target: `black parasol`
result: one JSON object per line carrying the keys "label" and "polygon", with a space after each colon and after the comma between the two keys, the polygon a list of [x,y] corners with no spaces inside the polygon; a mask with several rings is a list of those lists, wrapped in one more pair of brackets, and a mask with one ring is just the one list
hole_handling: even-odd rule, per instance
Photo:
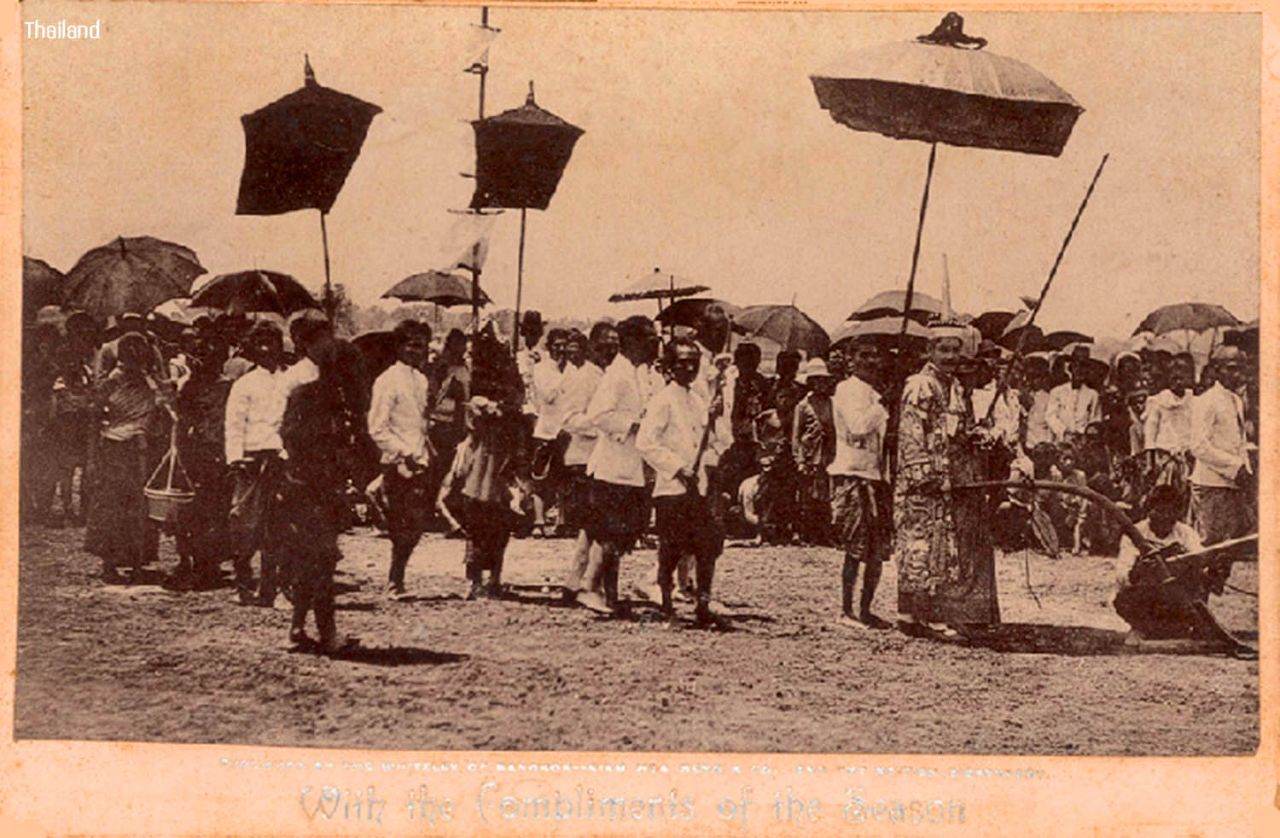
{"label": "black parasol", "polygon": [[245,136],[245,164],[241,178],[236,215],[275,215],[310,208],[328,214],[359,154],[374,116],[381,112],[381,107],[318,84],[308,59],[305,64],[305,86],[241,118]]}

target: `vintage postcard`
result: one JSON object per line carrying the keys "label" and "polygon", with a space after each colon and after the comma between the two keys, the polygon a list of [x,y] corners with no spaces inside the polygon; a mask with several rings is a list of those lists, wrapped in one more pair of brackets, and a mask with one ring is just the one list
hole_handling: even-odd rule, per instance
{"label": "vintage postcard", "polygon": [[1264,4],[940,5],[315,3],[26,0],[5,17],[3,148],[6,514],[3,727],[0,821],[4,834],[1276,834],[1275,322],[1277,295],[1277,20]]}

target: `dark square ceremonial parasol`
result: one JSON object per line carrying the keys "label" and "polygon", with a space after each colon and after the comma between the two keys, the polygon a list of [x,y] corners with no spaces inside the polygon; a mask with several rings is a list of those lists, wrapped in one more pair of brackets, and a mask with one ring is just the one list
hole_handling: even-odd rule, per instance
{"label": "dark square ceremonial parasol", "polygon": [[318,84],[308,59],[305,64],[303,87],[241,118],[245,136],[245,163],[240,183],[236,215],[275,215],[310,208],[328,214],[359,154],[373,118],[382,111],[379,106]]}
{"label": "dark square ceremonial parasol", "polygon": [[546,210],[556,190],[577,141],[585,131],[535,104],[532,82],[525,105],[487,118],[473,121],[477,157],[475,174],[476,186],[471,203],[471,209],[504,208]]}

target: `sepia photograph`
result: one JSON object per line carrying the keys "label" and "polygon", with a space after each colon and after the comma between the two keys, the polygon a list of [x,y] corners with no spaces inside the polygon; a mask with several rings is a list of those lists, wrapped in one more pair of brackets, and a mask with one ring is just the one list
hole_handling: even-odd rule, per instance
{"label": "sepia photograph", "polygon": [[15,739],[435,751],[1092,756],[1251,756],[1260,748],[1259,627],[1260,364],[1261,14],[984,11],[810,12],[25,0],[22,15],[21,301]]}

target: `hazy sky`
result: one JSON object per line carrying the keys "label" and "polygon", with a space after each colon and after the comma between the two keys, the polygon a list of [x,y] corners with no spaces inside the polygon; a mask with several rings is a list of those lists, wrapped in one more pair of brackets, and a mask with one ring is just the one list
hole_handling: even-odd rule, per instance
{"label": "hazy sky", "polygon": [[[930,31],[939,14],[634,12],[495,9],[488,113],[520,105],[533,78],[539,104],[586,129],[549,210],[529,213],[524,304],[552,316],[644,313],[605,301],[630,278],[658,266],[712,287],[713,294],[739,304],[795,301],[823,324],[836,324],[872,293],[905,284],[929,147],[847,130],[818,108],[808,76],[851,50]],[[303,52],[309,53],[320,82],[383,107],[328,221],[334,278],[365,304],[406,275],[433,267],[454,207],[465,207],[471,192],[471,120],[476,108],[476,77],[462,73],[476,9],[119,3],[55,3],[30,0],[22,5],[27,19],[103,22],[99,42],[25,41],[25,252],[67,271],[83,251],[121,235],[152,235],[192,246],[212,273],[256,267],[286,271],[318,291],[324,278],[318,219],[314,210],[264,218],[233,215],[244,149],[239,117],[301,86]],[[971,312],[1016,306],[1016,295],[1037,293],[1101,155],[1112,155],[1042,315],[1043,324],[1121,336],[1160,303],[1190,300],[1221,302],[1243,319],[1258,316],[1258,17],[1254,15],[971,14],[965,30],[988,38],[991,50],[1030,63],[1058,83],[1086,109],[1058,159],[940,146],[917,287],[938,294],[943,253],[948,255],[956,309]],[[514,303],[518,212],[507,212],[497,224],[483,285],[500,306]]]}

